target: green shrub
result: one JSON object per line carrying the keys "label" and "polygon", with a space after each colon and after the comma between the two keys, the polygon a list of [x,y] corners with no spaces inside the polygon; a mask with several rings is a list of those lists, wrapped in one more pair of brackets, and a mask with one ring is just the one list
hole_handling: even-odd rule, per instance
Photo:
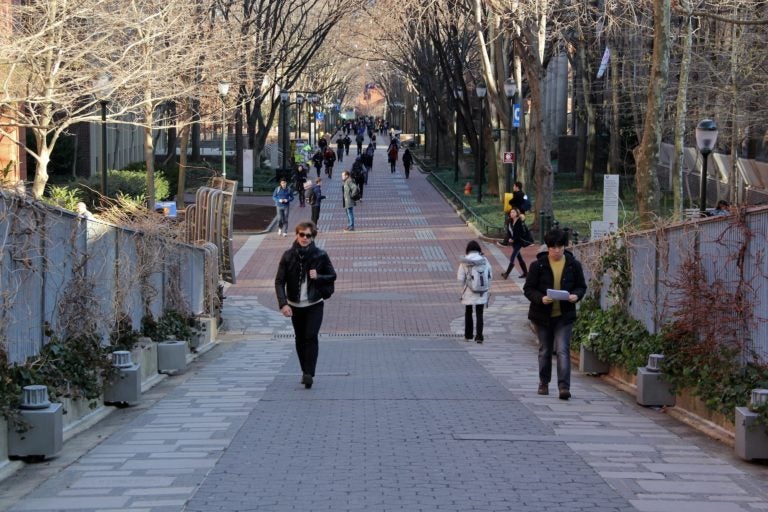
{"label": "green shrub", "polygon": [[142,320],[142,331],[143,335],[149,337],[155,341],[162,341],[170,339],[185,340],[190,340],[192,335],[192,327],[194,324],[194,319],[174,310],[166,310],[160,318],[156,320],[151,316],[145,316]]}
{"label": "green shrub", "polygon": [[[109,170],[107,173],[107,197],[116,198],[118,193],[139,200],[146,198],[147,189],[146,182],[146,171],[120,170]],[[154,176],[155,198],[157,202],[166,199],[169,195],[169,185],[168,181],[161,171],[156,171]],[[85,187],[81,186],[90,197],[90,201],[95,201],[94,194],[101,189],[100,182],[100,177],[94,176],[87,182]]]}
{"label": "green shrub", "polygon": [[47,194],[43,199],[47,203],[64,208],[75,211],[77,206],[77,203],[83,201],[85,195],[82,190],[76,186],[60,185],[49,185],[46,190]]}

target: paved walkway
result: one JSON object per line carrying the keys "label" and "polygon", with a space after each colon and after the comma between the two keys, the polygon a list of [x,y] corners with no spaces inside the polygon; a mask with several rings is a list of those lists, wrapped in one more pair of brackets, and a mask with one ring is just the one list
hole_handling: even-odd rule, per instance
{"label": "paved walkway", "polygon": [[[143,397],[141,406],[117,411],[99,426],[69,443],[60,457],[40,465],[30,465],[0,485],[0,507],[15,511],[294,511],[560,511],[737,512],[768,510],[768,467],[743,463],[733,456],[730,449],[700,435],[661,412],[637,406],[632,398],[596,379],[574,372],[571,401],[537,395],[536,347],[526,319],[527,304],[515,279],[494,281],[492,303],[486,314],[485,344],[463,341],[463,309],[455,276],[457,261],[473,234],[417,171],[408,179],[388,172],[384,147],[380,143],[364,200],[355,210],[357,232],[343,233],[346,217],[340,205],[340,166],[325,182],[318,244],[328,251],[339,274],[334,297],[327,303],[315,386],[305,391],[293,349],[290,322],[276,311],[273,283],[277,260],[292,241],[274,233],[237,238],[235,260],[239,283],[227,289],[224,312],[226,332],[220,345],[197,360],[185,374],[167,379]],[[507,251],[486,243],[497,277],[506,265]],[[309,209],[293,207],[290,216],[291,225],[309,216]]]}

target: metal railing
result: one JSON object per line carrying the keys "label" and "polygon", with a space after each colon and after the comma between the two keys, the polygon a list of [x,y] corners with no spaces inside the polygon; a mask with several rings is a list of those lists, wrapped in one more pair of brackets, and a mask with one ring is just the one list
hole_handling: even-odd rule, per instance
{"label": "metal railing", "polygon": [[430,178],[439,185],[438,190],[442,192],[444,196],[458,207],[460,215],[468,222],[475,224],[482,233],[487,236],[496,235],[503,231],[504,225],[493,224],[489,222],[470,208],[458,194],[435,173],[430,173]]}

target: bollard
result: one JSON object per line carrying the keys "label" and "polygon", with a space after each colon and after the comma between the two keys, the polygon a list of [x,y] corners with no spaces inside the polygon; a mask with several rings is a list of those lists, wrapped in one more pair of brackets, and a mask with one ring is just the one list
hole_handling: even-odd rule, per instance
{"label": "bollard", "polygon": [[540,240],[543,245],[544,242],[544,237],[546,232],[545,211],[541,209],[538,216],[539,222]]}
{"label": "bollard", "polygon": [[573,242],[574,244],[578,244],[579,242],[579,234],[578,232],[574,230],[573,233]]}

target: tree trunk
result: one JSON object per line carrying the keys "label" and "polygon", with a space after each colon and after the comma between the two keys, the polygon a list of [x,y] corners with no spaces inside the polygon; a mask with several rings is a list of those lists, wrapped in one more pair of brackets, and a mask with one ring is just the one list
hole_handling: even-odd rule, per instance
{"label": "tree trunk", "polygon": [[152,134],[153,110],[151,102],[151,93],[148,88],[145,93],[145,98],[146,102],[144,106],[144,153],[146,169],[147,188],[146,203],[147,207],[150,211],[154,211],[155,200],[154,179],[154,144]]}
{"label": "tree trunk", "polygon": [[184,200],[186,184],[186,171],[188,159],[187,155],[187,151],[189,144],[189,135],[191,127],[187,122],[182,127],[179,133],[180,138],[179,142],[180,152],[178,167],[178,184],[176,198],[176,206],[178,211],[185,209],[185,200]]}
{"label": "tree trunk", "polygon": [[191,143],[192,147],[191,156],[192,161],[200,161],[200,139],[201,135],[200,118],[200,100],[195,97],[192,101],[192,116],[193,124],[191,128]]}
{"label": "tree trunk", "polygon": [[660,193],[657,172],[658,155],[661,139],[664,114],[664,95],[668,80],[670,53],[670,32],[671,0],[654,0],[654,32],[651,73],[642,138],[639,145],[635,150],[637,204],[641,226],[647,228],[651,226],[658,213],[660,201]]}
{"label": "tree trunk", "polygon": [[[688,86],[691,63],[692,38],[693,30],[691,16],[686,16],[684,23],[683,44],[680,64],[678,88],[676,102],[676,115],[674,131],[674,153],[670,168],[673,198],[673,220],[681,220],[684,206],[683,181],[683,175],[685,123],[687,111],[687,102]],[[687,0],[681,0],[681,7],[690,13]]]}
{"label": "tree trunk", "polygon": [[46,140],[44,132],[33,130],[37,145],[37,154],[35,160],[36,166],[35,175],[31,191],[34,198],[38,200],[43,197],[49,176],[47,172],[47,167],[49,163],[51,152]]}

